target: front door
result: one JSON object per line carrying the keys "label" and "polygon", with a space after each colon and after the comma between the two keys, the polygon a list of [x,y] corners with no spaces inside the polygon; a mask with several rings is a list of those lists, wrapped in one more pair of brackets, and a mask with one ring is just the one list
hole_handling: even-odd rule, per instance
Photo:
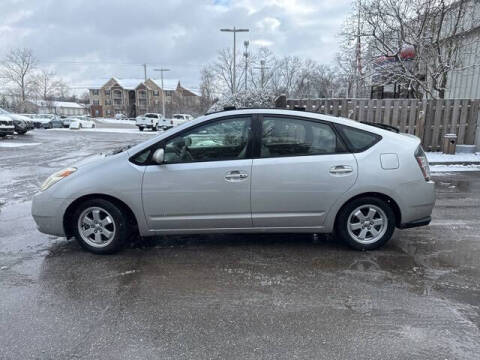
{"label": "front door", "polygon": [[148,166],[144,175],[142,193],[144,208],[150,230],[198,229],[223,228],[227,229],[248,228],[252,227],[250,199],[251,171],[252,165],[251,152],[252,122],[250,117],[242,117],[224,118],[192,129],[188,129],[165,142],[165,164]]}
{"label": "front door", "polygon": [[354,184],[357,176],[357,164],[353,154],[347,152],[345,147],[330,124],[298,118],[270,116],[265,115],[262,122],[260,158],[253,160],[252,173],[252,218],[254,227],[268,227],[287,228],[318,227],[322,225],[327,213],[336,200]]}

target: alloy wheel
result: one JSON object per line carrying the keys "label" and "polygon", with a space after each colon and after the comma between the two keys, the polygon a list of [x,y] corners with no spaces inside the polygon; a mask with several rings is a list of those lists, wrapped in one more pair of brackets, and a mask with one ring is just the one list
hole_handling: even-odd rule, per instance
{"label": "alloy wheel", "polygon": [[371,244],[381,239],[386,232],[388,227],[388,219],[384,211],[378,206],[371,204],[365,204],[358,207],[351,212],[348,218],[347,227],[348,232],[352,239],[361,244]]}
{"label": "alloy wheel", "polygon": [[89,246],[100,248],[107,246],[113,241],[116,231],[115,223],[110,213],[104,209],[99,207],[89,207],[82,212],[78,219],[78,231],[83,241],[85,241]]}

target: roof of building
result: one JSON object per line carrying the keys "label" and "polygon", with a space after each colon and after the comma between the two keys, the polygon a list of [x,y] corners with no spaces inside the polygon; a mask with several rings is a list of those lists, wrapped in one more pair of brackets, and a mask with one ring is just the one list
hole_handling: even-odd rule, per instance
{"label": "roof of building", "polygon": [[38,106],[43,107],[47,107],[66,108],[79,108],[83,109],[84,105],[75,102],[55,101],[35,100],[31,102]]}
{"label": "roof of building", "polygon": [[[134,90],[141,84],[145,82],[145,79],[133,78],[124,78],[124,79],[113,77],[107,81],[103,80],[95,81],[93,82],[93,86],[89,86],[89,89],[100,89],[113,79],[115,81],[123,88],[127,90]],[[164,90],[171,91],[175,91],[180,81],[176,79],[164,79]],[[200,95],[194,90],[192,90],[193,87],[181,85],[181,87],[188,91],[190,93],[194,95]],[[161,89],[161,79],[148,78]],[[188,96],[191,94],[184,94]]]}

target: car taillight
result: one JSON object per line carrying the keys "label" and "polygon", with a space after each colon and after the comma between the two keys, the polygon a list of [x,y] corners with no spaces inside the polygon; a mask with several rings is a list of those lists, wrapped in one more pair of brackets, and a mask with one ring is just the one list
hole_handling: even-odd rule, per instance
{"label": "car taillight", "polygon": [[430,179],[430,170],[427,158],[425,153],[422,147],[421,148],[420,144],[415,152],[415,157],[420,168],[425,179],[425,181],[429,181]]}

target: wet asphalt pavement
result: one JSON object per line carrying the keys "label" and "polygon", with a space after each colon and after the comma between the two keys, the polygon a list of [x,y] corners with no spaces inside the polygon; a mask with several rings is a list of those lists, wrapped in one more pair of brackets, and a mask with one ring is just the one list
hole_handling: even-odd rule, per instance
{"label": "wet asphalt pavement", "polygon": [[379,251],[367,252],[352,251],[331,237],[303,235],[229,235],[161,237],[133,244],[121,253],[110,256],[97,256],[83,251],[75,242],[38,233],[30,213],[31,197],[49,174],[85,156],[148,138],[151,134],[36,130],[25,136],[0,141],[0,359],[353,359],[480,359],[480,172],[437,174],[437,202],[430,227],[396,231],[391,241]]}

